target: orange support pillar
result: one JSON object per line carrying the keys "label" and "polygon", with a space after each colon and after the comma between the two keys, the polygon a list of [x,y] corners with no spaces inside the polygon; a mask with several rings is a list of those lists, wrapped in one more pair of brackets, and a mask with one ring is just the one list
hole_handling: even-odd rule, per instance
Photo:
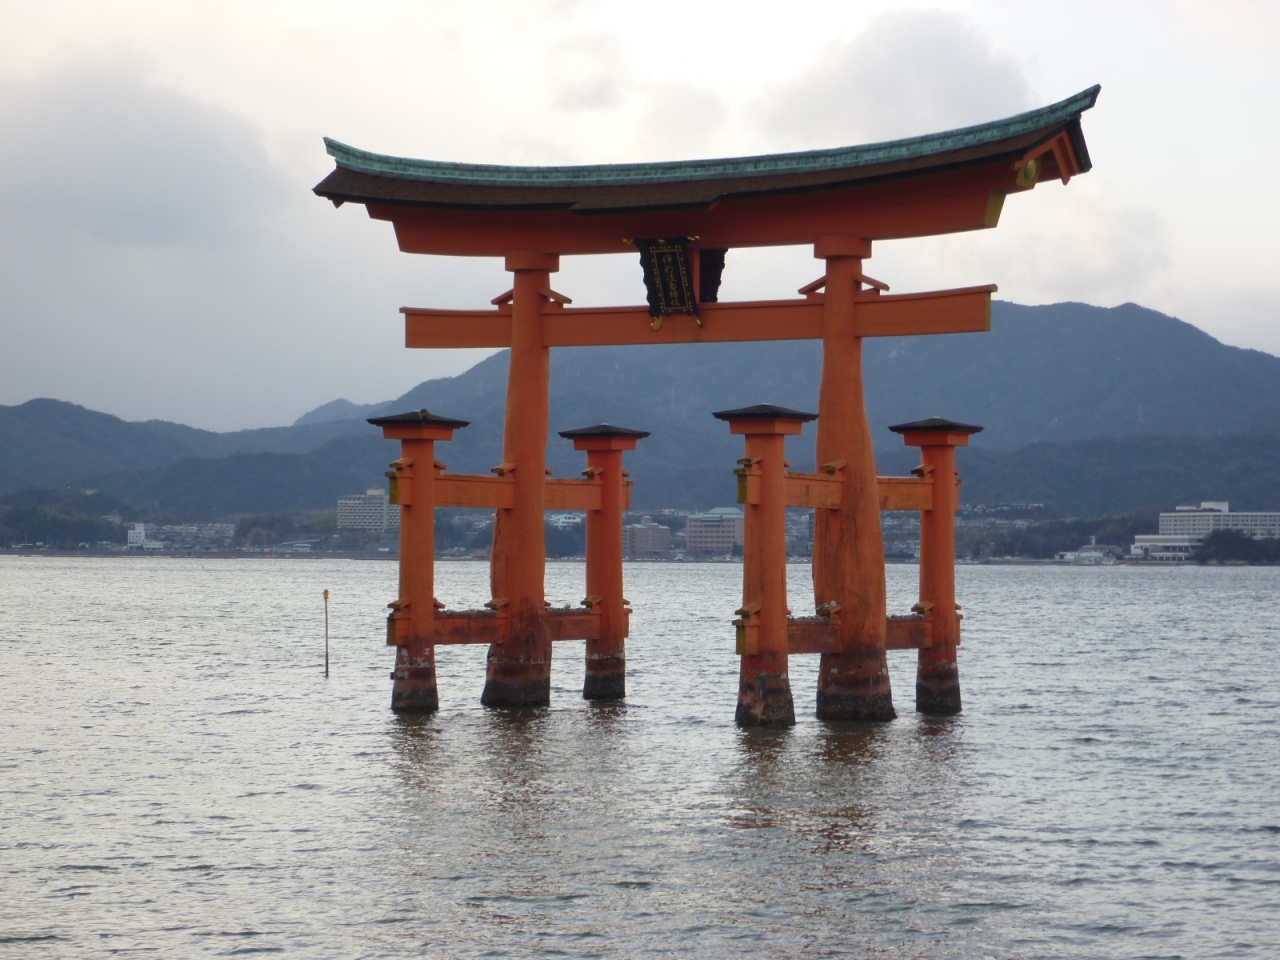
{"label": "orange support pillar", "polygon": [[953,715],[961,712],[961,696],[958,672],[959,617],[955,597],[955,516],[958,506],[959,475],[955,468],[955,447],[969,444],[969,436],[983,428],[937,418],[892,426],[888,428],[902,435],[907,445],[921,447],[924,473],[932,476],[932,510],[922,511],[920,526],[920,608],[932,622],[931,645],[919,650],[916,690],[916,708],[919,713]]}
{"label": "orange support pillar", "polygon": [[391,605],[387,644],[396,646],[396,660],[393,672],[392,710],[402,713],[428,713],[439,709],[434,656],[434,483],[436,472],[433,443],[452,439],[453,430],[467,426],[469,422],[434,416],[426,410],[370,419],[370,423],[383,429],[384,438],[401,441],[401,457],[388,475],[392,483],[391,502],[400,505],[399,598]]}
{"label": "orange support pillar", "polygon": [[549,273],[558,270],[558,256],[532,251],[519,251],[506,256],[506,268],[514,273],[511,328],[512,340],[504,424],[503,473],[512,472],[514,483],[513,507],[496,511],[491,559],[491,586],[494,603],[508,615],[509,631],[505,641],[490,645],[482,704],[498,707],[547,706],[550,701],[551,642],[544,614],[545,543],[544,516],[545,459],[548,430],[549,349],[544,345],[543,310],[549,291]]}
{"label": "orange support pillar", "polygon": [[587,476],[602,481],[600,510],[588,510],[586,516],[586,589],[589,604],[601,614],[600,637],[586,641],[586,663],[583,698],[589,700],[613,700],[625,698],[625,641],[628,625],[623,589],[623,558],[622,521],[624,498],[623,452],[635,449],[638,441],[650,435],[646,432],[602,424],[559,433],[561,437],[572,440],[576,449],[587,453]]}
{"label": "orange support pillar", "polygon": [[839,603],[841,652],[821,655],[817,695],[817,717],[828,720],[886,721],[895,718],[885,650],[886,604],[884,553],[874,453],[863,399],[862,340],[857,334],[857,298],[861,283],[863,257],[870,257],[871,241],[848,236],[821,237],[815,245],[815,255],[826,262],[823,314],[823,363],[820,388],[817,457],[818,466],[844,462],[840,510],[815,510],[813,561],[815,600],[818,607]]}
{"label": "orange support pillar", "polygon": [[744,518],[743,606],[739,612],[740,685],[735,720],[742,727],[787,727],[796,722],[788,671],[788,637],[785,460],[785,436],[801,434],[803,423],[816,419],[816,415],[765,404],[746,408],[718,412],[712,415],[728,422],[732,433],[745,435],[745,457],[742,463]]}

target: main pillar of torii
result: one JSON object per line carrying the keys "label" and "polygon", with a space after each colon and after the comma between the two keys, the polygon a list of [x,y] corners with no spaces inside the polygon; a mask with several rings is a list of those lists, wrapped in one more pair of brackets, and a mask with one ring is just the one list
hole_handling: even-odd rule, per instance
{"label": "main pillar of torii", "polygon": [[[485,310],[405,309],[407,347],[512,349],[501,474],[513,477],[512,506],[498,515],[492,564],[493,606],[504,611],[507,635],[491,647],[484,701],[495,706],[537,705],[549,699],[550,641],[543,604],[543,535],[549,348],[560,346],[821,339],[824,345],[817,442],[819,468],[841,479],[839,508],[817,508],[814,555],[815,604],[840,611],[840,651],[822,654],[817,712],[826,719],[890,719],[894,714],[885,658],[885,586],[875,464],[862,394],[861,345],[864,337],[974,332],[990,329],[990,286],[895,296],[862,271],[875,242],[996,227],[1006,196],[1031,190],[1047,177],[1066,181],[1091,167],[1079,119],[1100,92],[1095,86],[1059,103],[988,124],[886,143],[778,155],[666,163],[534,168],[436,162],[383,156],[325,140],[337,167],[314,191],[336,204],[363,203],[372,217],[393,222],[400,249],[413,253],[504,258],[514,283]],[[803,299],[718,303],[725,252],[738,247],[807,244],[825,264],[824,276],[800,289]],[[562,256],[641,252],[648,307],[575,308],[549,284]]]}

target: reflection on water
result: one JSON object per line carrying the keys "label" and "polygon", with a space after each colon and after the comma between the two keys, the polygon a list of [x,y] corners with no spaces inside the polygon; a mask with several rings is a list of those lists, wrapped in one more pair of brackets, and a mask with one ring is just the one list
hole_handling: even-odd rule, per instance
{"label": "reflection on water", "polygon": [[[967,635],[960,654],[966,713],[933,720],[911,713],[915,669],[909,652],[890,655],[899,720],[879,725],[821,723],[811,715],[817,658],[796,658],[790,668],[799,724],[788,731],[739,731],[732,725],[737,669],[729,624],[742,572],[735,565],[636,565],[627,571],[634,608],[627,703],[591,705],[580,700],[583,644],[557,644],[551,709],[499,713],[479,708],[484,649],[440,650],[441,713],[411,721],[388,712],[387,652],[377,638],[396,572],[391,564],[326,561],[0,560],[0,956],[61,958],[137,952],[182,956],[275,952],[305,957],[743,956],[1006,957],[1269,956],[1280,917],[1280,827],[1275,808],[1280,682],[1272,670],[1280,635],[1280,570],[962,568]],[[454,607],[485,596],[484,566],[442,564],[439,594]],[[332,678],[323,680],[320,589],[333,590]],[[549,594],[581,596],[581,565],[551,564]],[[916,568],[889,568],[890,606],[909,607]],[[793,567],[792,597],[805,596],[806,567]]]}

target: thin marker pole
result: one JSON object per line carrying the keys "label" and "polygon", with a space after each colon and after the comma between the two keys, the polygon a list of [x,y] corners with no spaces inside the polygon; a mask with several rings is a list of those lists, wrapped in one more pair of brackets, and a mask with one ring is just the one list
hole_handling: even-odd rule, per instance
{"label": "thin marker pole", "polygon": [[329,610],[328,603],[330,594],[327,588],[323,592],[325,619],[325,663],[324,674],[325,678],[329,678]]}

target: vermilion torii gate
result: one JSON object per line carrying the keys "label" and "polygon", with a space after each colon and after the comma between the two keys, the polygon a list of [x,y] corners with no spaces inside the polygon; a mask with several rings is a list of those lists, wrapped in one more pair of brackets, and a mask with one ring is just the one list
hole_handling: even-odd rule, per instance
{"label": "vermilion torii gate", "polygon": [[[371,218],[391,221],[401,250],[412,253],[503,258],[515,282],[485,310],[404,309],[407,346],[511,348],[502,460],[493,478],[445,475],[431,451],[463,423],[420,412],[374,421],[406,449],[393,480],[402,509],[401,596],[394,606],[389,642],[398,646],[392,706],[402,711],[435,709],[434,645],[449,642],[490,642],[484,704],[527,707],[549,703],[551,646],[555,639],[588,639],[618,678],[595,686],[618,696],[627,613],[621,598],[621,546],[604,546],[629,494],[622,477],[621,449],[634,447],[637,434],[604,426],[567,434],[582,449],[601,451],[583,481],[547,478],[549,349],[562,346],[822,339],[824,351],[817,421],[817,475],[785,474],[780,463],[781,434],[797,432],[808,415],[788,411],[720,413],[748,442],[739,499],[758,506],[759,533],[748,535],[744,604],[738,624],[743,670],[739,723],[790,723],[786,652],[821,653],[817,713],[827,719],[885,720],[894,717],[885,646],[921,649],[916,706],[926,712],[954,713],[961,708],[954,650],[959,638],[948,544],[955,498],[954,449],[976,429],[940,420],[900,425],[907,443],[924,447],[925,463],[914,478],[878,478],[863,400],[861,348],[863,337],[988,331],[992,286],[896,295],[862,270],[875,242],[995,227],[1007,195],[1031,190],[1045,177],[1066,181],[1091,167],[1079,120],[1099,94],[1095,87],[1051,106],[981,126],[885,143],[790,154],[684,162],[564,167],[514,167],[413,160],[373,154],[326,139],[337,168],[314,189],[335,204],[364,203]],[[495,507],[491,603],[487,612],[444,614],[432,593],[430,510],[443,505]],[[824,275],[800,289],[802,299],[720,303],[717,297],[726,251],[736,247],[811,244]],[[588,579],[609,585],[575,610],[549,611],[544,603],[544,508],[584,508],[598,533],[588,539]],[[775,567],[773,527],[786,505],[815,507],[813,578],[818,618],[793,620],[777,607],[776,570],[756,579],[764,600],[750,601],[752,564]],[[549,284],[562,256],[637,252],[644,263],[649,307],[576,308]],[[880,510],[921,509],[932,560],[921,560],[921,601],[913,618],[887,618]]]}

